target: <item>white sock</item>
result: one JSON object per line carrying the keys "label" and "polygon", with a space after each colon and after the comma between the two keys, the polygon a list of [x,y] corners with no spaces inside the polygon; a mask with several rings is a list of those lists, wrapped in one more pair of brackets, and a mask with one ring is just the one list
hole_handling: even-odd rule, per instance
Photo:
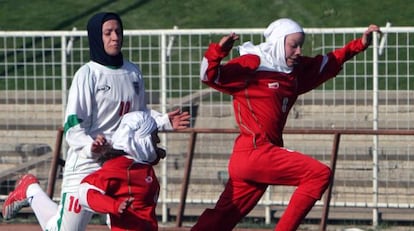
{"label": "white sock", "polygon": [[26,192],[27,198],[32,198],[29,201],[31,207],[36,216],[39,223],[43,229],[44,231],[46,226],[46,225],[50,218],[57,214],[58,210],[58,206],[42,189],[39,184],[30,184]]}
{"label": "white sock", "polygon": [[37,183],[33,183],[35,184],[30,184],[27,189],[26,194],[27,198],[33,197],[35,195],[39,192],[42,191],[43,193],[43,191],[39,184]]}

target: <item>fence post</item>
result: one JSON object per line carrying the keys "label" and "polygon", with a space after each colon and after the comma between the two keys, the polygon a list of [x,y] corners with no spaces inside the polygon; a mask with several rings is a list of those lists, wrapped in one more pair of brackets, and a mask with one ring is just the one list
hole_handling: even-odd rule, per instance
{"label": "fence post", "polygon": [[[378,130],[378,72],[378,35],[375,31],[373,34],[373,93],[373,130],[376,131]],[[373,148],[372,152],[373,164],[373,186],[372,184],[373,190],[373,216],[372,221],[373,219],[373,226],[375,230],[379,223],[378,210],[378,136],[376,133],[373,137]]]}
{"label": "fence post", "polygon": [[[167,91],[166,81],[167,75],[167,48],[168,50],[167,43],[166,33],[161,33],[160,38],[161,42],[160,43],[161,48],[160,51],[161,52],[160,57],[160,99],[161,113],[167,113],[167,104],[166,100],[167,96],[166,97]],[[168,215],[167,194],[167,187],[168,183],[167,170],[167,161],[162,161],[161,164],[161,192],[162,204],[162,222],[165,223],[168,221]],[[166,147],[167,137],[164,133],[161,138],[164,147]]]}
{"label": "fence post", "polygon": [[336,165],[337,159],[340,140],[341,133],[337,132],[334,135],[334,140],[332,149],[331,154],[330,169],[331,167],[332,174],[331,178],[330,183],[326,192],[324,203],[323,214],[321,220],[320,229],[321,231],[325,231],[326,229],[329,211],[331,196],[334,180]]}
{"label": "fence post", "polygon": [[188,188],[191,172],[195,146],[196,140],[197,132],[193,131],[191,134],[190,143],[188,148],[186,166],[185,165],[184,179],[182,183],[182,188],[181,192],[179,209],[177,214],[176,227],[181,227],[182,225],[182,220],[184,213]]}
{"label": "fence post", "polygon": [[49,174],[48,182],[47,187],[47,194],[52,200],[53,198],[54,190],[56,181],[56,177],[58,168],[58,165],[62,164],[61,157],[61,151],[63,136],[63,128],[58,128],[56,137],[55,146],[52,155],[51,168]]}

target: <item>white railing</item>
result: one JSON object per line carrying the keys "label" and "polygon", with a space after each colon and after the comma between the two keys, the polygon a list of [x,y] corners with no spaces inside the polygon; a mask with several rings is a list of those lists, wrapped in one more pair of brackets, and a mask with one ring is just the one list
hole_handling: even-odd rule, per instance
{"label": "white railing", "polygon": [[[383,129],[412,130],[414,126],[414,94],[413,45],[414,27],[387,27],[382,30],[387,40],[375,37],[373,46],[346,63],[339,76],[321,87],[300,97],[292,111],[287,124],[287,129]],[[0,112],[0,127],[1,143],[45,143],[53,147],[56,129],[62,126],[67,93],[73,74],[81,65],[89,60],[86,31],[0,31],[0,101],[3,108]],[[176,106],[190,108],[195,116],[193,126],[199,128],[235,128],[229,97],[215,92],[199,83],[199,62],[209,43],[218,40],[225,34],[236,31],[240,36],[240,42],[251,41],[257,44],[262,41],[262,28],[246,29],[223,29],[125,30],[123,56],[139,65],[144,73],[150,107],[165,112]],[[335,206],[349,206],[392,207],[399,208],[412,207],[412,191],[410,185],[414,183],[414,179],[410,174],[414,169],[410,156],[413,151],[412,137],[381,138],[356,136],[343,141],[339,152],[344,158],[344,164],[339,166],[343,174],[335,186],[331,203]],[[217,173],[226,172],[225,155],[229,154],[234,136],[224,134],[217,137],[207,136],[197,144],[196,153],[205,162],[195,164],[199,175],[198,183],[203,186],[189,191],[187,203],[214,203],[222,189],[217,183]],[[163,219],[165,222],[167,205],[180,199],[176,191],[184,160],[183,142],[178,135],[163,134],[163,141],[171,156],[159,166],[159,175],[163,183],[160,201],[163,207]],[[348,41],[361,35],[365,28],[304,28],[307,34],[303,54],[311,56],[328,52],[343,45]],[[286,147],[312,154],[324,161],[329,159],[330,145],[323,136],[313,137],[285,135]],[[261,203],[286,205],[292,190],[281,187],[270,187],[271,193]],[[351,172],[364,183],[348,184],[353,180],[346,177]],[[228,58],[238,55],[235,49]],[[220,162],[213,154],[219,154]],[[207,169],[204,163],[211,163]]]}

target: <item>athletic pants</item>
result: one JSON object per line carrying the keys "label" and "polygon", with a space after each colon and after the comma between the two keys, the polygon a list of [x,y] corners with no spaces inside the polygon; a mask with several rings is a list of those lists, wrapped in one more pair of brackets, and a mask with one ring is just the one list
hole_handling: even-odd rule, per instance
{"label": "athletic pants", "polygon": [[32,198],[30,204],[42,229],[46,231],[84,231],[92,217],[93,213],[84,209],[80,206],[77,192],[73,193],[62,193],[61,203],[59,205],[49,198],[49,197],[41,188],[39,184],[33,184],[29,187],[31,192],[27,194]]}
{"label": "athletic pants", "polygon": [[260,199],[265,191],[268,185],[282,185],[297,186],[285,211],[279,221],[275,229],[278,231],[292,231],[296,230],[300,223],[313,206],[316,201],[320,199],[329,184],[331,177],[331,169],[324,164],[308,156],[301,153],[276,146],[268,142],[263,142],[255,147],[250,147],[241,139],[237,140],[229,164],[229,179],[214,209],[207,209],[202,213],[197,222],[191,230],[194,231],[229,231],[233,229],[241,219],[251,211]]}

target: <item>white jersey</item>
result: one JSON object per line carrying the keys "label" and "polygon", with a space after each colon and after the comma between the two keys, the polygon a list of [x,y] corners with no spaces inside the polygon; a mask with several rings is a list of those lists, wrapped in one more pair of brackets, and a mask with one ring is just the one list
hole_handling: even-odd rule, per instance
{"label": "white jersey", "polygon": [[[82,179],[87,175],[98,169],[99,166],[92,157],[91,149],[91,145],[97,135],[102,134],[109,140],[121,121],[121,117],[126,113],[132,111],[147,111],[144,81],[141,72],[137,66],[128,61],[124,60],[123,66],[117,69],[113,69],[91,61],[81,67],[75,74],[69,92],[65,118],[65,134],[69,149],[66,158],[62,186],[62,192],[76,192]],[[155,111],[151,111],[152,116],[154,117],[160,130],[167,129],[172,129],[170,122],[167,115],[162,115]]]}

